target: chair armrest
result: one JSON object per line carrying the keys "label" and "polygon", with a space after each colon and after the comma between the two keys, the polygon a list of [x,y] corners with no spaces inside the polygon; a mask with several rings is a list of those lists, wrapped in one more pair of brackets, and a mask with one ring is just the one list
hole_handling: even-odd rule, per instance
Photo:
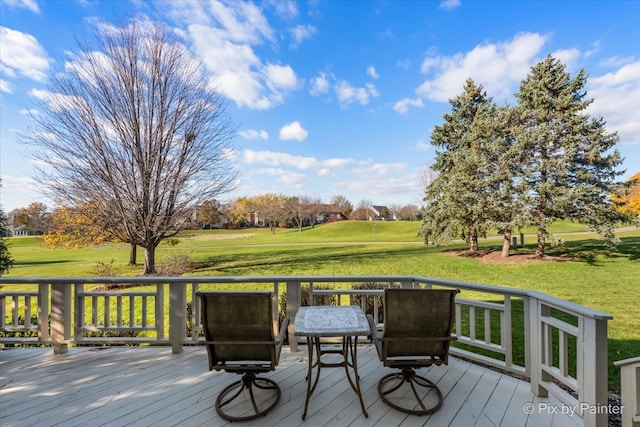
{"label": "chair armrest", "polygon": [[284,343],[285,335],[286,337],[287,330],[290,320],[288,317],[284,319],[281,325],[280,330],[276,338],[276,341],[281,344]]}
{"label": "chair armrest", "polygon": [[415,341],[453,341],[457,340],[457,336],[451,336],[449,337],[381,337],[379,338],[381,341],[390,342]]}
{"label": "chair armrest", "polygon": [[290,320],[289,317],[284,318],[282,323],[277,338],[276,336],[275,357],[275,365],[278,364],[281,352],[284,342]]}
{"label": "chair armrest", "polygon": [[381,337],[381,335],[374,320],[372,315],[371,314],[367,314],[366,316],[371,330],[371,335],[374,340],[379,340]]}
{"label": "chair armrest", "polygon": [[382,361],[382,350],[381,335],[374,320],[372,315],[368,313],[367,318],[370,326],[372,339],[375,346],[380,360]]}

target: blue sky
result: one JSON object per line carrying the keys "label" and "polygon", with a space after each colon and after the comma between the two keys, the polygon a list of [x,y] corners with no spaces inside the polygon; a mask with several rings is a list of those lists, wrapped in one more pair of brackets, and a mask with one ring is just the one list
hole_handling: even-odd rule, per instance
{"label": "blue sky", "polygon": [[0,171],[2,179],[0,203],[6,212],[38,200],[50,204],[38,191],[31,178],[33,167],[17,137],[31,125],[27,114],[38,91],[46,88],[48,74],[65,61],[65,52],[76,49],[76,39],[86,40],[100,20],[110,22],[136,14],[167,23],[198,57],[225,98],[230,119],[238,126],[236,160],[241,173],[238,189],[222,199],[270,192],[318,197],[327,203],[334,195],[344,195],[355,207],[363,199],[378,205],[422,204],[425,169],[433,161],[434,150],[428,141],[433,127],[442,123],[442,115],[451,110],[448,100],[460,94],[466,77],[475,79],[497,103],[514,102],[513,95],[532,65],[550,53],[563,61],[573,77],[581,67],[588,71],[588,97],[595,100],[588,113],[605,118],[608,132],[619,132],[625,180],[640,169],[640,2],[634,1],[324,1],[294,2],[186,1],[0,0]]}

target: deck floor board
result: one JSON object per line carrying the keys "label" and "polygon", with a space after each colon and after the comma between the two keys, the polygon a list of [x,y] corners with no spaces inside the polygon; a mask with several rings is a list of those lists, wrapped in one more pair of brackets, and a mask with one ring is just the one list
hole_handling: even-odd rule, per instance
{"label": "deck floor board", "polygon": [[[239,425],[222,420],[215,412],[214,404],[217,393],[239,377],[233,374],[209,371],[205,347],[187,345],[182,353],[173,355],[170,347],[113,347],[108,348],[72,347],[67,354],[55,355],[50,348],[0,348],[0,425],[5,427],[42,426],[212,426]],[[420,374],[437,383],[444,396],[444,405],[432,416],[416,417],[394,410],[382,402],[377,393],[377,381],[391,370],[382,366],[372,345],[365,344],[358,347],[359,374],[364,403],[369,415],[366,419],[361,411],[359,401],[347,381],[343,368],[326,368],[322,370],[318,386],[310,401],[306,421],[301,420],[306,393],[307,355],[305,345],[296,354],[284,349],[277,370],[265,375],[278,383],[282,391],[281,401],[276,408],[265,417],[241,425],[254,426],[398,426],[531,426],[582,426],[582,419],[564,414],[525,414],[524,404],[546,402],[551,405],[560,403],[534,396],[528,383],[456,358],[450,358],[449,365],[420,370]]]}

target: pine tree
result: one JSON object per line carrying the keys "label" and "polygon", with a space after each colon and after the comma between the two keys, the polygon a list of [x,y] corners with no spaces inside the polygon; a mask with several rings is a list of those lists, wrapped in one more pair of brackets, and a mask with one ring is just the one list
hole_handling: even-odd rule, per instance
{"label": "pine tree", "polygon": [[10,255],[9,250],[6,244],[5,239],[7,235],[6,218],[3,211],[0,208],[0,276],[8,271],[13,265],[13,260]]}
{"label": "pine tree", "polygon": [[609,198],[618,184],[614,179],[623,172],[615,170],[622,162],[619,152],[613,148],[618,141],[617,133],[606,133],[604,120],[600,118],[593,119],[585,111],[592,101],[585,99],[586,72],[582,70],[572,79],[561,62],[553,57],[549,57],[532,67],[529,75],[522,81],[516,97],[519,102],[518,113],[517,146],[524,155],[522,167],[522,179],[528,188],[530,212],[533,224],[538,226],[536,256],[544,256],[545,239],[548,234],[547,227],[556,219],[566,218],[588,224],[590,228],[598,232],[610,242],[614,242],[613,225],[616,215]]}
{"label": "pine tree", "polygon": [[469,78],[464,85],[463,93],[450,101],[452,108],[451,112],[444,115],[444,123],[434,128],[431,137],[431,144],[436,147],[436,159],[432,169],[439,174],[428,187],[424,199],[426,203],[420,234],[424,236],[425,241],[439,243],[458,236],[467,240],[472,251],[478,250],[478,237],[486,232],[487,219],[486,215],[488,175],[488,171],[482,147],[490,142],[485,139],[487,135],[484,128],[488,116],[495,107],[492,99],[488,97],[482,86],[478,86]]}

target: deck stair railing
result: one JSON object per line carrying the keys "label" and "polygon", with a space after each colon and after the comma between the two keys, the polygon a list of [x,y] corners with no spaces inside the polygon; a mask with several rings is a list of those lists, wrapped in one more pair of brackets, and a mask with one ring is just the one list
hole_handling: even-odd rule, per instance
{"label": "deck stair railing", "polygon": [[[159,344],[171,345],[173,353],[179,353],[184,345],[197,344],[201,331],[199,302],[195,295],[196,291],[221,289],[272,290],[283,297],[287,317],[293,318],[301,304],[304,290],[310,304],[359,304],[373,315],[380,326],[383,322],[380,302],[384,287],[456,288],[462,291],[456,303],[455,333],[458,339],[452,354],[530,379],[533,392],[541,398],[551,394],[583,416],[585,426],[608,425],[606,407],[608,401],[607,382],[607,322],[612,319],[610,315],[538,292],[525,290],[415,276],[261,276],[257,277],[146,277],[0,278],[0,344],[11,345],[48,344],[56,354],[66,352],[68,345]],[[289,334],[290,351],[298,351],[291,324]],[[354,289],[354,284],[379,284],[378,289]]]}

